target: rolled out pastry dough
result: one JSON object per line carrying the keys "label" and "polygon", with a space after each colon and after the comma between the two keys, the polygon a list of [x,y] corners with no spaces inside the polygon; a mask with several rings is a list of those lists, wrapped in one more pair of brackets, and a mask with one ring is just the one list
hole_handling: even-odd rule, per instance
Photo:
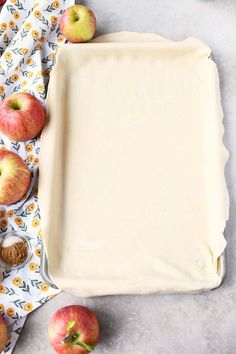
{"label": "rolled out pastry dough", "polygon": [[218,273],[217,262],[226,245],[223,233],[228,215],[228,199],[224,175],[224,170],[227,154],[222,142],[223,133],[218,74],[216,66],[210,58],[210,49],[198,39],[190,38],[180,42],[170,41],[153,34],[141,34],[124,32],[100,37],[93,42],[81,45],[68,44],[60,48],[51,77],[47,102],[48,122],[42,137],[39,193],[44,241],[47,252],[50,274],[60,288],[81,296],[161,292],[192,292],[210,289],[219,286],[222,280]]}

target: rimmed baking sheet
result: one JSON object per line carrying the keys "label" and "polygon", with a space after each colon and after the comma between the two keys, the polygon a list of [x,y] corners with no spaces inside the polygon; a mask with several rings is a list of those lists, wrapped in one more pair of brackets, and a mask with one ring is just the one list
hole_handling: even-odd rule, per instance
{"label": "rimmed baking sheet", "polygon": [[[45,248],[44,250],[43,244],[41,250],[40,265],[40,269],[41,275],[44,281],[51,287],[55,289],[58,289],[57,285],[55,283],[51,278],[48,269],[48,263]],[[218,274],[221,279],[222,279],[222,283],[224,281],[226,274],[226,257],[225,252],[219,257],[218,264]],[[210,290],[214,290],[216,288],[214,288]]]}
{"label": "rimmed baking sheet", "polygon": [[227,156],[222,140],[223,133],[218,74],[215,64],[210,58],[210,49],[202,42],[193,38],[180,42],[167,41],[159,36],[136,34],[122,33],[108,36],[105,43],[91,43],[81,46],[67,45],[58,52],[57,61],[51,76],[48,99],[49,120],[42,137],[42,149],[39,194],[42,216],[43,235],[49,261],[49,273],[61,289],[83,296],[133,293],[168,292],[192,292],[209,290],[218,287],[222,280],[222,274],[219,270],[219,259],[225,248],[223,233],[228,215],[228,199],[224,175],[224,168]]}

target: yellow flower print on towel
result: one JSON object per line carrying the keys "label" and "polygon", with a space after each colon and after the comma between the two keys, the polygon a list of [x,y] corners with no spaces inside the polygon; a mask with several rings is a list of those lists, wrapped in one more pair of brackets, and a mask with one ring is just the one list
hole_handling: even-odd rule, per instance
{"label": "yellow flower print on towel", "polygon": [[10,60],[12,58],[12,54],[8,51],[4,53],[4,57],[6,60]]}
{"label": "yellow flower print on towel", "polygon": [[0,294],[4,294],[5,292],[5,288],[1,283],[0,285]]}
{"label": "yellow flower print on towel", "polygon": [[26,55],[28,53],[28,49],[27,48],[23,48],[22,51],[23,55]]}
{"label": "yellow flower print on towel", "polygon": [[36,218],[34,218],[32,222],[32,226],[34,227],[38,227],[40,224],[40,220]]}
{"label": "yellow flower print on towel", "polygon": [[41,291],[45,292],[49,290],[49,286],[44,282],[43,282],[40,287]]}
{"label": "yellow flower print on towel", "polygon": [[39,257],[41,256],[41,249],[37,248],[34,253],[35,253],[36,256]]}
{"label": "yellow flower print on towel", "polygon": [[19,12],[15,11],[14,11],[13,15],[16,20],[17,20],[21,17],[20,16]]}
{"label": "yellow flower print on towel", "polygon": [[15,313],[15,310],[12,308],[8,308],[7,310],[7,314],[9,317],[13,317]]}
{"label": "yellow flower print on towel", "polygon": [[0,223],[1,228],[5,229],[7,227],[8,223],[9,222],[5,219],[3,219]]}
{"label": "yellow flower print on towel", "polygon": [[40,19],[42,15],[40,11],[38,10],[37,9],[34,13],[34,16],[38,19]]}
{"label": "yellow flower print on towel", "polygon": [[7,25],[4,21],[2,24],[1,22],[1,28],[4,32],[7,28]]}
{"label": "yellow flower print on towel", "polygon": [[18,74],[14,74],[11,76],[11,80],[14,82],[18,81],[19,77]]}
{"label": "yellow flower print on towel", "polygon": [[51,20],[52,24],[56,24],[58,20],[58,17],[56,16],[51,16]]}
{"label": "yellow flower print on towel", "polygon": [[[21,82],[21,87],[25,88],[23,87],[27,86],[27,81],[25,80]],[[26,151],[27,151],[27,150],[26,149]]]}
{"label": "yellow flower print on towel", "polygon": [[33,155],[29,155],[26,159],[26,162],[29,164],[33,162],[34,160],[34,156]]}
{"label": "yellow flower print on towel", "polygon": [[60,2],[58,1],[54,1],[52,5],[53,8],[55,9],[59,8],[60,4]]}
{"label": "yellow flower print on towel", "polygon": [[9,20],[9,28],[12,29],[15,27],[15,23],[12,19],[10,22]]}
{"label": "yellow flower print on towel", "polygon": [[7,217],[10,218],[14,215],[14,210],[8,210],[7,213]]}
{"label": "yellow flower print on towel", "polygon": [[24,28],[29,31],[31,29],[32,25],[31,23],[27,22],[24,23]]}
{"label": "yellow flower print on towel", "polygon": [[28,58],[26,61],[27,66],[28,65],[32,65],[33,61],[32,58]]}
{"label": "yellow flower print on towel", "polygon": [[28,205],[27,208],[28,212],[33,212],[35,209],[35,205],[36,204],[32,203]]}
{"label": "yellow flower print on towel", "polygon": [[32,271],[34,271],[38,270],[39,266],[35,263],[30,263],[29,265],[29,269]]}
{"label": "yellow flower print on towel", "polygon": [[24,306],[24,310],[27,312],[31,312],[33,308],[33,305],[30,303],[26,303]]}
{"label": "yellow flower print on towel", "polygon": [[33,38],[36,39],[39,37],[39,32],[37,30],[33,30],[31,33]]}
{"label": "yellow flower print on towel", "polygon": [[22,218],[18,217],[15,218],[15,223],[18,225],[22,225],[23,221]]}
{"label": "yellow flower print on towel", "polygon": [[22,281],[20,277],[15,277],[12,282],[13,282],[14,285],[18,287],[19,286],[22,284]]}
{"label": "yellow flower print on towel", "polygon": [[66,38],[62,35],[58,37],[57,41],[59,42],[63,42],[65,39]]}
{"label": "yellow flower print on towel", "polygon": [[[31,145],[30,143],[26,145],[25,149],[27,152],[31,152],[33,149],[32,143]],[[27,82],[27,81],[26,80],[26,82]]]}
{"label": "yellow flower print on towel", "polygon": [[39,92],[43,92],[44,90],[44,85],[43,84],[39,84],[36,86],[36,90]]}

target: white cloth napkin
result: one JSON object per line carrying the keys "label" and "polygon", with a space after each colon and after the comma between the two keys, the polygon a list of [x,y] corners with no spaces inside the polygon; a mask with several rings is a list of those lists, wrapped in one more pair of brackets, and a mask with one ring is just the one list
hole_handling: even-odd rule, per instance
{"label": "white cloth napkin", "polygon": [[[46,88],[57,47],[66,42],[59,30],[59,19],[62,12],[68,7],[74,4],[74,0],[61,0],[57,1],[47,0],[8,0],[2,9],[0,16],[0,100],[15,92],[29,92],[34,95],[43,103],[46,96]],[[40,235],[40,212],[38,203],[37,192],[38,167],[40,148],[40,139],[36,138],[25,143],[19,143],[11,141],[0,133],[0,144],[20,155],[26,162],[31,171],[32,179],[30,188],[26,195],[16,204],[5,207],[0,204],[0,233],[12,230],[18,230],[27,234],[33,250],[33,256],[29,263],[21,270],[9,272],[2,272],[2,280],[0,284],[0,314],[4,316],[9,325],[10,337],[4,352],[11,353],[23,326],[27,314],[35,309],[56,295],[60,291],[50,288],[42,279],[40,273],[40,254],[42,241]]]}

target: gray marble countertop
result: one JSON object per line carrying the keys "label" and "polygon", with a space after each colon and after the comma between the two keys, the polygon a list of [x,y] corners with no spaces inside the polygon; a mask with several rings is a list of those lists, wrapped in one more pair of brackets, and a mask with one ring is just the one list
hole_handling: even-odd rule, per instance
{"label": "gray marble countertop", "polygon": [[138,354],[142,353],[157,354],[236,354],[236,337],[235,333],[236,321],[236,188],[236,0],[230,0],[98,0],[91,0],[82,2],[94,9],[97,16],[98,24],[98,34],[126,30],[131,31],[154,32],[174,40],[181,40],[190,36],[198,37],[204,41],[211,47],[220,72],[223,105],[225,116],[224,122],[225,128],[225,144],[231,154],[226,169],[227,184],[230,194],[230,218],[226,228],[226,237],[228,242],[227,253],[227,278],[220,288],[211,292],[198,295],[174,295],[124,296],[102,297],[90,299],[82,299],[66,294],[61,294],[31,314],[28,319],[15,350],[16,354],[54,353],[47,340],[47,326],[52,313],[60,307],[71,304],[81,304],[89,306],[97,312],[101,325],[101,342],[94,352],[98,354]]}

